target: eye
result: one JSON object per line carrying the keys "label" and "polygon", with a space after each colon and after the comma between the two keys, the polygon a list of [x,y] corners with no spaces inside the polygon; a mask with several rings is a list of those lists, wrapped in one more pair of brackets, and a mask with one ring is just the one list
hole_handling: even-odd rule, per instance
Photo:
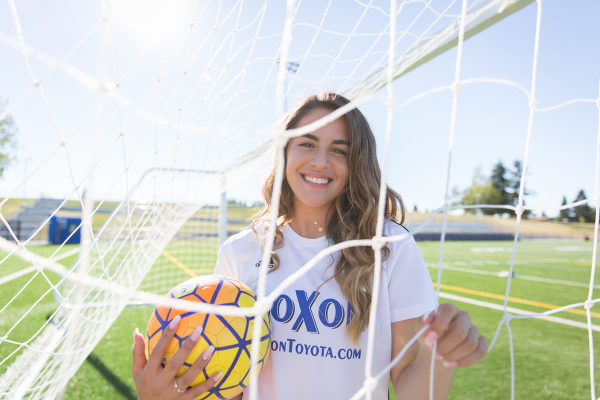
{"label": "eye", "polygon": [[344,156],[345,156],[347,155],[347,151],[344,149],[335,147],[331,149],[331,152],[337,155]]}
{"label": "eye", "polygon": [[312,142],[306,141],[304,142],[300,142],[298,145],[298,146],[303,147],[309,149],[315,148],[315,146]]}

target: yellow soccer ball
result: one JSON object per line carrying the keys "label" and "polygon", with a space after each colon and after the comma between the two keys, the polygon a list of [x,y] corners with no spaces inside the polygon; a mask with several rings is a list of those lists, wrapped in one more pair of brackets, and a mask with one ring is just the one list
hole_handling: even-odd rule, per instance
{"label": "yellow soccer ball", "polygon": [[[271,328],[268,313],[260,318],[227,316],[194,312],[159,305],[153,313],[149,321],[146,333],[146,354],[150,354],[162,334],[172,320],[179,314],[181,319],[174,337],[167,347],[163,365],[167,363],[197,327],[203,326],[202,337],[176,375],[180,377],[211,344],[216,348],[209,363],[194,381],[191,386],[199,385],[217,372],[223,372],[223,377],[206,393],[196,399],[215,400],[223,398],[230,398],[242,392],[249,384],[249,375],[252,331],[255,320],[261,323],[261,331],[258,367],[260,372],[269,354]],[[173,288],[167,295],[171,298],[220,305],[227,305],[241,307],[252,307],[257,297],[250,288],[241,282],[234,279],[216,275],[209,275],[190,279]]]}

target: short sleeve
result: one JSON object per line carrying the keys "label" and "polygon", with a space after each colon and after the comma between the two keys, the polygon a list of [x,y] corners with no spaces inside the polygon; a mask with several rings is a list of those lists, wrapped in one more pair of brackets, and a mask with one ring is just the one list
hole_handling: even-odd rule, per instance
{"label": "short sleeve", "polygon": [[219,249],[217,261],[214,269],[214,273],[237,279],[239,279],[236,273],[235,262],[232,255],[231,246],[227,241]]}
{"label": "short sleeve", "polygon": [[389,233],[403,236],[402,240],[389,243],[390,254],[386,263],[386,273],[387,271],[391,322],[395,322],[418,317],[430,312],[437,307],[438,302],[430,275],[422,255],[413,237],[403,228],[398,226],[401,230]]}

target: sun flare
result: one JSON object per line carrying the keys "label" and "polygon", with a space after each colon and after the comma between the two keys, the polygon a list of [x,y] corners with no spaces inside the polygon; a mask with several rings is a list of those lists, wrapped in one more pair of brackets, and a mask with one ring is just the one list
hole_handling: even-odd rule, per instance
{"label": "sun flare", "polygon": [[184,27],[184,21],[186,13],[185,2],[179,1],[149,0],[113,0],[111,3],[111,13],[116,24],[123,27],[129,33],[137,39],[152,45],[156,45],[163,39],[174,35]]}

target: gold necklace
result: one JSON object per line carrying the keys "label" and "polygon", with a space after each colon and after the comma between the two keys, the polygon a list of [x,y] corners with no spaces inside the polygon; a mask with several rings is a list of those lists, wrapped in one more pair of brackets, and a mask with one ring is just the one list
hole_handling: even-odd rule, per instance
{"label": "gold necklace", "polygon": [[[318,226],[317,229],[318,232],[321,233],[323,232],[323,228],[320,226]],[[314,225],[318,225],[318,221],[316,219],[314,222]]]}

